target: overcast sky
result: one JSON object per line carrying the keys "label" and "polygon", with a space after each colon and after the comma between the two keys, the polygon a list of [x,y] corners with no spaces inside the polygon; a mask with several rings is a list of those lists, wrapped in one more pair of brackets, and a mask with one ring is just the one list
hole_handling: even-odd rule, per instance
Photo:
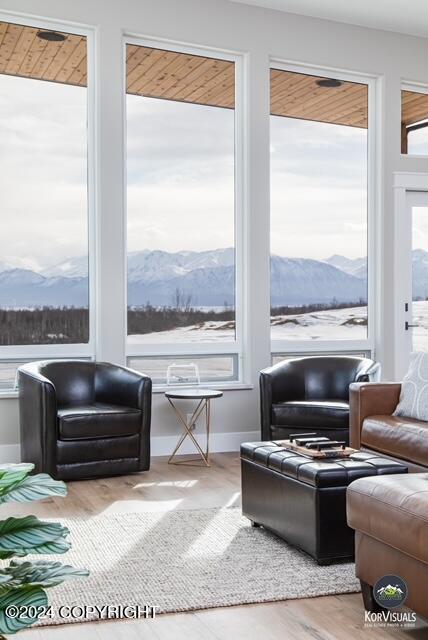
{"label": "overcast sky", "polygon": [[0,75],[0,202],[1,211],[0,261],[36,269],[61,260],[68,256],[80,255],[87,250],[86,169],[86,89],[77,87],[9,76]]}
{"label": "overcast sky", "polygon": [[[0,157],[2,232],[0,236],[0,261],[37,269],[87,252],[86,192],[86,90],[82,88],[0,75]],[[229,110],[128,96],[128,249],[203,250],[233,245],[233,147],[233,112]],[[366,134],[365,130],[272,117],[271,139],[272,193],[272,251],[281,255],[324,258],[336,252],[355,258],[366,254]]]}

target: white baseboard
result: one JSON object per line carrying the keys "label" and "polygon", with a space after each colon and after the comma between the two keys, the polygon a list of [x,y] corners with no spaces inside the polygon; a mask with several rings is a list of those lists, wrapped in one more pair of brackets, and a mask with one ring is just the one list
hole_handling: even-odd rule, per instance
{"label": "white baseboard", "polygon": [[[247,432],[211,433],[210,438],[210,451],[214,453],[217,452],[224,452],[239,451],[240,444],[244,442],[260,440],[260,431],[249,431]],[[151,454],[153,457],[170,455],[174,449],[178,440],[178,435],[174,436],[155,436],[151,438]],[[0,464],[9,463],[15,463],[20,461],[20,444],[9,444],[7,445],[0,445]],[[188,436],[180,449],[180,454],[192,454],[196,453],[195,447]],[[194,434],[203,450],[205,446],[205,437],[201,434]]]}
{"label": "white baseboard", "polygon": [[[210,453],[239,451],[241,442],[256,441],[260,440],[260,431],[249,431],[247,432],[237,432],[211,433],[210,438]],[[170,455],[176,446],[179,436],[156,436],[151,439],[151,453],[152,457]],[[197,452],[195,446],[188,436],[179,451],[182,454],[193,454]],[[199,433],[194,436],[204,451],[206,440],[204,435]]]}
{"label": "white baseboard", "polygon": [[7,445],[0,445],[0,464],[20,462],[20,444],[9,444]]}

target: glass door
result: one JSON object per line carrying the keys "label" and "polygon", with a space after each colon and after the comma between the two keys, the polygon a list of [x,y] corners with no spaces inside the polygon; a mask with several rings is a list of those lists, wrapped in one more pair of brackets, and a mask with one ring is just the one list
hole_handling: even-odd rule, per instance
{"label": "glass door", "polygon": [[403,272],[406,293],[404,304],[404,335],[403,346],[406,352],[407,360],[411,351],[428,351],[428,192],[407,192],[407,225],[408,231],[405,235],[407,239],[407,256]]}

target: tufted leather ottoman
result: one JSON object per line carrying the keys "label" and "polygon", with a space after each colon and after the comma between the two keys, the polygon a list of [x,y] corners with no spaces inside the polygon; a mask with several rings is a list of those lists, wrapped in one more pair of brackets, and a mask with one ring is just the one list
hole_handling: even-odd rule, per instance
{"label": "tufted leather ottoman", "polygon": [[368,476],[407,473],[407,466],[373,454],[359,452],[346,459],[317,462],[286,449],[274,442],[257,442],[241,444],[242,492],[242,512],[256,525],[262,525],[295,546],[305,551],[322,564],[354,558],[354,535],[346,520],[346,488],[354,480]]}

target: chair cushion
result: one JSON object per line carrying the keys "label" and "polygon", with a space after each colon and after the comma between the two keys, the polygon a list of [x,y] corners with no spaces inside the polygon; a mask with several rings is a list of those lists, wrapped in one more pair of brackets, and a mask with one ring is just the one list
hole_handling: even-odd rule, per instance
{"label": "chair cushion", "polygon": [[62,408],[58,410],[58,417],[59,439],[64,440],[90,439],[132,435],[138,433],[141,428],[141,410],[115,405],[100,403],[92,403],[94,404]]}
{"label": "chair cushion", "polygon": [[424,563],[428,563],[428,473],[370,477],[358,479],[349,486],[347,492],[347,509],[348,523],[352,528],[376,539]]}
{"label": "chair cushion", "polygon": [[349,425],[349,403],[338,400],[312,401],[306,400],[304,401],[289,401],[278,403],[272,405],[272,426],[288,426],[323,429],[328,428],[346,429]]}
{"label": "chair cushion", "polygon": [[405,460],[409,460],[417,464],[428,466],[428,422],[424,422],[408,418],[402,418],[395,416],[370,416],[364,420],[361,433],[361,446],[373,450]]}

